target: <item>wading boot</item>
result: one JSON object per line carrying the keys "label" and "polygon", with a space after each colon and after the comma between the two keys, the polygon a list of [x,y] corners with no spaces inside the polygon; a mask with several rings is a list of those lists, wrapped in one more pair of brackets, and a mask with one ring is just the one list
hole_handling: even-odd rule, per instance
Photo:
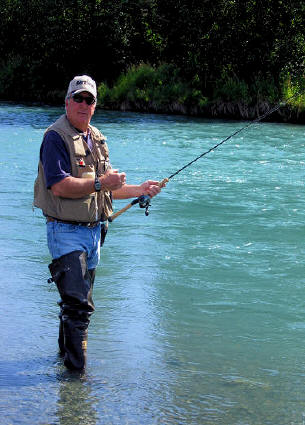
{"label": "wading boot", "polygon": [[65,366],[69,369],[74,370],[82,370],[85,368],[87,359],[87,349],[88,331],[89,319],[87,314],[81,313],[83,317],[80,318],[79,312],[76,312],[75,317],[66,315],[63,315],[64,346],[65,351],[64,362]]}
{"label": "wading boot", "polygon": [[86,357],[88,327],[90,320],[90,316],[94,310],[94,304],[92,298],[92,293],[94,274],[94,270],[89,272],[87,268],[87,256],[86,252],[80,251],[74,251],[52,261],[49,267],[52,277],[56,284],[61,297],[60,305],[61,309],[60,318],[60,324],[59,343],[60,349],[64,354],[64,364],[70,369],[74,369],[81,370],[85,368],[86,362]]}

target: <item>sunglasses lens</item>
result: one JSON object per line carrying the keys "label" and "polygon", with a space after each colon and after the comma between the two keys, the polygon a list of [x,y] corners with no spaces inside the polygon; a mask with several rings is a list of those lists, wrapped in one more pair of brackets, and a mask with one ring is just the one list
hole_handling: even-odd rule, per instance
{"label": "sunglasses lens", "polygon": [[74,101],[74,102],[79,103],[83,102],[82,101],[82,97],[78,95],[76,95],[72,96],[72,97]]}
{"label": "sunglasses lens", "polygon": [[95,101],[94,97],[90,96],[91,97],[84,97],[78,94],[76,94],[73,96],[73,100],[77,103],[82,103],[85,99],[85,101],[87,105],[92,105]]}
{"label": "sunglasses lens", "polygon": [[88,104],[86,105],[92,105],[95,101],[96,100],[92,97],[86,97],[87,98],[84,98],[86,103]]}

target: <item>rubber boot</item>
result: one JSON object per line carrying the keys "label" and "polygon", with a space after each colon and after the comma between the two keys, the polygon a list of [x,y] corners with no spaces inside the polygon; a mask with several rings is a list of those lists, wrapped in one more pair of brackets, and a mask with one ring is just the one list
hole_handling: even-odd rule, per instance
{"label": "rubber boot", "polygon": [[85,368],[87,355],[86,356],[88,328],[90,317],[94,310],[94,304],[92,298],[92,290],[93,288],[91,276],[87,268],[87,256],[86,252],[80,251],[74,251],[52,261],[49,267],[52,277],[56,284],[61,297],[60,305],[61,309],[60,318],[60,333],[59,342],[61,350],[64,352],[64,364],[70,369],[76,369],[80,370]]}
{"label": "rubber boot", "polygon": [[[60,323],[59,324],[59,334],[58,338],[59,352],[60,356],[64,356],[65,352],[64,339],[63,322],[62,317],[62,308],[61,308],[63,303],[64,302],[60,301],[58,303],[61,309],[59,316]],[[89,270],[88,271],[90,276],[91,282],[91,298],[92,296],[92,291],[95,278],[95,269],[91,269]]]}
{"label": "rubber boot", "polygon": [[88,316],[84,314],[82,318],[77,314],[73,317],[67,315],[63,315],[64,346],[65,352],[64,363],[67,368],[73,370],[82,370],[85,368],[87,360],[87,351],[88,329],[89,321]]}

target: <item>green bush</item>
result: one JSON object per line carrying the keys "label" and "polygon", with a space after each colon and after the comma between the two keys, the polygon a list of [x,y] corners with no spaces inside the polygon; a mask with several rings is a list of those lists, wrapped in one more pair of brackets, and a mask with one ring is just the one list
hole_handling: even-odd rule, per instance
{"label": "green bush", "polygon": [[220,78],[216,82],[213,96],[215,100],[219,100],[227,102],[240,102],[249,103],[251,99],[248,84],[244,81],[238,79],[235,75],[231,75],[229,67],[224,69]]}
{"label": "green bush", "polygon": [[250,86],[250,90],[252,99],[252,103],[258,103],[264,101],[271,103],[278,103],[280,96],[279,89],[276,85],[272,77],[266,77],[264,78],[260,76],[255,79],[254,83]]}
{"label": "green bush", "polygon": [[105,106],[110,102],[111,96],[111,91],[108,86],[104,83],[101,83],[98,87],[97,89],[98,97],[97,105],[100,106]]}
{"label": "green bush", "polygon": [[116,83],[110,92],[111,94],[111,98],[116,102],[130,101],[134,101],[142,99],[147,99],[147,95],[152,84],[154,84],[154,69],[148,65],[143,64],[138,67],[134,66],[125,74],[121,75]]}
{"label": "green bush", "polygon": [[298,112],[305,111],[305,82],[303,78],[292,77],[289,73],[283,73],[280,88],[271,76],[258,75],[251,83],[240,80],[231,72],[229,67],[225,68],[220,77],[216,82],[212,99],[208,99],[203,93],[201,86],[200,78],[196,75],[189,81],[182,77],[180,69],[172,64],[163,64],[156,68],[146,64],[132,67],[118,78],[113,87],[109,87],[106,83],[102,83],[98,86],[99,106],[118,110],[123,104],[130,109],[142,111],[146,110],[163,112],[178,111],[199,113],[209,104],[215,102],[241,102],[245,105],[252,106],[265,102],[271,105],[294,96],[289,105]]}
{"label": "green bush", "polygon": [[287,100],[292,97],[294,98],[288,101],[288,102],[291,107],[299,110],[300,111],[305,111],[305,84],[304,77],[293,77],[288,73],[283,75],[282,76],[282,86],[283,100]]}
{"label": "green bush", "polygon": [[175,65],[169,64],[162,64],[157,69],[147,64],[141,64],[141,65],[130,68],[127,73],[120,76],[112,88],[109,88],[104,82],[98,88],[100,99],[100,105],[105,106],[118,105],[124,102],[128,102],[133,106],[139,104],[143,107],[152,107],[156,109],[163,109],[174,103],[186,106],[197,106],[202,108],[207,102],[201,91],[190,83],[183,81],[180,75],[180,71]]}
{"label": "green bush", "polygon": [[280,94],[279,93],[279,89],[272,77],[259,75],[255,77],[254,81],[246,83],[244,80],[239,80],[235,75],[230,72],[230,67],[224,69],[220,79],[216,81],[213,98],[215,100],[226,102],[242,102],[247,105],[255,105],[261,102],[266,102],[273,104],[279,101]]}

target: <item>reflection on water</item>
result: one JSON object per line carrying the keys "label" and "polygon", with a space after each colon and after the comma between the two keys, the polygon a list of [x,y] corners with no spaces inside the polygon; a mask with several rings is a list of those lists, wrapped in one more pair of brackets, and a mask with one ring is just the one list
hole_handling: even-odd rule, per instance
{"label": "reflection on water", "polygon": [[94,406],[97,401],[92,397],[91,392],[90,384],[85,377],[77,373],[65,371],[57,377],[59,384],[59,396],[57,402],[56,414],[60,425],[84,425],[82,424],[95,425],[98,423],[98,415]]}
{"label": "reflection on water", "polygon": [[[1,319],[2,327],[0,359],[0,425],[112,424],[145,425],[273,424],[282,425],[302,423],[304,407],[304,255],[304,132],[302,126],[269,124],[255,126],[172,179],[161,195],[153,199],[149,218],[136,206],[111,224],[97,272],[94,294],[96,309],[89,328],[88,370],[81,376],[66,371],[57,353],[58,306],[55,286],[47,283],[50,258],[46,245],[45,223],[40,213],[32,210],[32,188],[36,174],[40,143],[45,128],[62,112],[64,108],[27,107],[1,104],[0,109],[1,142],[0,147],[0,259]],[[203,120],[184,117],[116,113],[99,111],[93,121],[108,138],[113,166],[127,172],[128,182],[138,183],[149,178],[164,178],[239,128],[241,123]],[[115,201],[115,209],[121,208],[127,201]]]}

